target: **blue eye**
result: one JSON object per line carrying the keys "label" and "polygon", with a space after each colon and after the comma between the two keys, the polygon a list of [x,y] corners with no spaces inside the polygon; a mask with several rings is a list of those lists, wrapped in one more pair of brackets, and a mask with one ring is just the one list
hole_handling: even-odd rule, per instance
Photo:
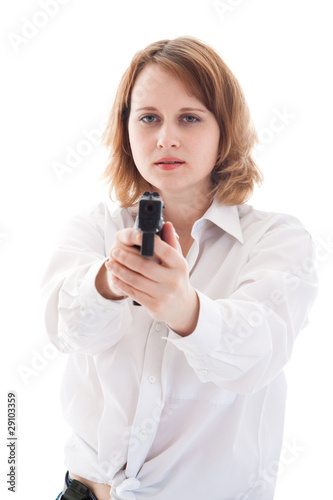
{"label": "blue eye", "polygon": [[185,121],[188,123],[195,123],[201,121],[196,117],[191,115],[188,115],[184,116]]}
{"label": "blue eye", "polygon": [[145,123],[153,123],[156,118],[154,115],[147,115],[142,117],[141,116],[140,121],[143,121]]}

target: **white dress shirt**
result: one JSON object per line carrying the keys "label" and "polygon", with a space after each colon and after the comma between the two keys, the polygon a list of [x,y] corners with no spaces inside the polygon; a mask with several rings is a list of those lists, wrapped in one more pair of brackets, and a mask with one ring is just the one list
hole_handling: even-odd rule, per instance
{"label": "white dress shirt", "polygon": [[69,353],[62,388],[63,415],[73,431],[65,447],[65,466],[70,471],[91,480],[111,485],[112,500],[261,500],[273,499],[276,478],[272,470],[276,470],[282,443],[286,384],[283,369],[290,357],[296,336],[307,323],[308,314],[317,292],[315,262],[311,237],[298,220],[288,215],[258,211],[247,205],[229,207],[213,203],[205,215],[194,224],[192,231],[194,242],[187,256],[190,280],[200,299],[200,313],[195,331],[184,339],[168,328],[166,324],[152,319],[144,307],[134,306],[130,298],[118,301],[107,300],[98,293],[94,284],[97,273],[108,256],[116,232],[125,227],[133,227],[135,215],[132,209],[115,208],[103,203],[71,220],[52,258],[43,283],[44,293],[47,299],[46,324],[49,336],[62,352]]}

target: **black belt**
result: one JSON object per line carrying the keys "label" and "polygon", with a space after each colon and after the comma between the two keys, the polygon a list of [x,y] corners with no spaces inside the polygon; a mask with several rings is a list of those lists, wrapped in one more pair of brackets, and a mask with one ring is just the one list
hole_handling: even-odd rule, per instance
{"label": "black belt", "polygon": [[68,487],[61,497],[61,500],[97,500],[93,494],[88,487],[79,481],[74,479],[73,480],[69,477],[69,473],[67,471],[65,480]]}

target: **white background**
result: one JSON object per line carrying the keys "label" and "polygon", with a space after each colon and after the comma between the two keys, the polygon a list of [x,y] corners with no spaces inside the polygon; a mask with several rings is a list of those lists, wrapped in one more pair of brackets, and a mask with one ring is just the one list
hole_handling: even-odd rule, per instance
{"label": "white background", "polygon": [[[49,1],[59,7],[46,15],[46,0],[9,0],[1,2],[1,92],[0,275],[1,291],[0,498],[53,500],[61,489],[64,475],[63,447],[68,431],[62,419],[59,403],[59,387],[66,356],[55,353],[45,333],[39,287],[54,242],[67,218],[108,195],[98,179],[104,168],[107,156],[106,151],[96,144],[87,144],[86,133],[97,134],[110,109],[119,80],[135,52],[156,40],[190,34],[212,44],[240,80],[262,143],[257,160],[265,176],[265,182],[250,201],[256,208],[291,213],[299,217],[313,235],[318,251],[317,265],[321,284],[320,294],[311,315],[311,322],[296,342],[293,356],[286,369],[289,385],[285,433],[285,458],[281,466],[275,500],[331,498],[332,454],[332,330],[329,316],[333,254],[333,233],[330,210],[332,154],[332,46],[330,2],[322,0],[228,0],[214,3],[210,0],[108,0],[75,0]],[[8,390],[15,390],[18,399],[17,494],[7,492],[6,406]],[[56,175],[55,163],[66,165],[66,157],[73,149],[82,153],[76,157],[76,167]],[[268,130],[277,111],[287,116],[277,132]]]}

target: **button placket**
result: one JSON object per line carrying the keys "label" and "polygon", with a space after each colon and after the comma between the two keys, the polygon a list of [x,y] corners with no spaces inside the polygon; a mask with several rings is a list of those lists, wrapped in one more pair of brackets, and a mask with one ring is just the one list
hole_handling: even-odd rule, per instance
{"label": "button placket", "polygon": [[135,477],[145,461],[158,427],[164,403],[162,400],[162,388],[161,383],[159,383],[163,359],[166,340],[162,338],[165,334],[166,326],[158,322],[154,322],[150,329],[146,345],[140,390],[136,411],[132,427],[131,440],[132,445],[129,449],[127,460],[126,475]]}

